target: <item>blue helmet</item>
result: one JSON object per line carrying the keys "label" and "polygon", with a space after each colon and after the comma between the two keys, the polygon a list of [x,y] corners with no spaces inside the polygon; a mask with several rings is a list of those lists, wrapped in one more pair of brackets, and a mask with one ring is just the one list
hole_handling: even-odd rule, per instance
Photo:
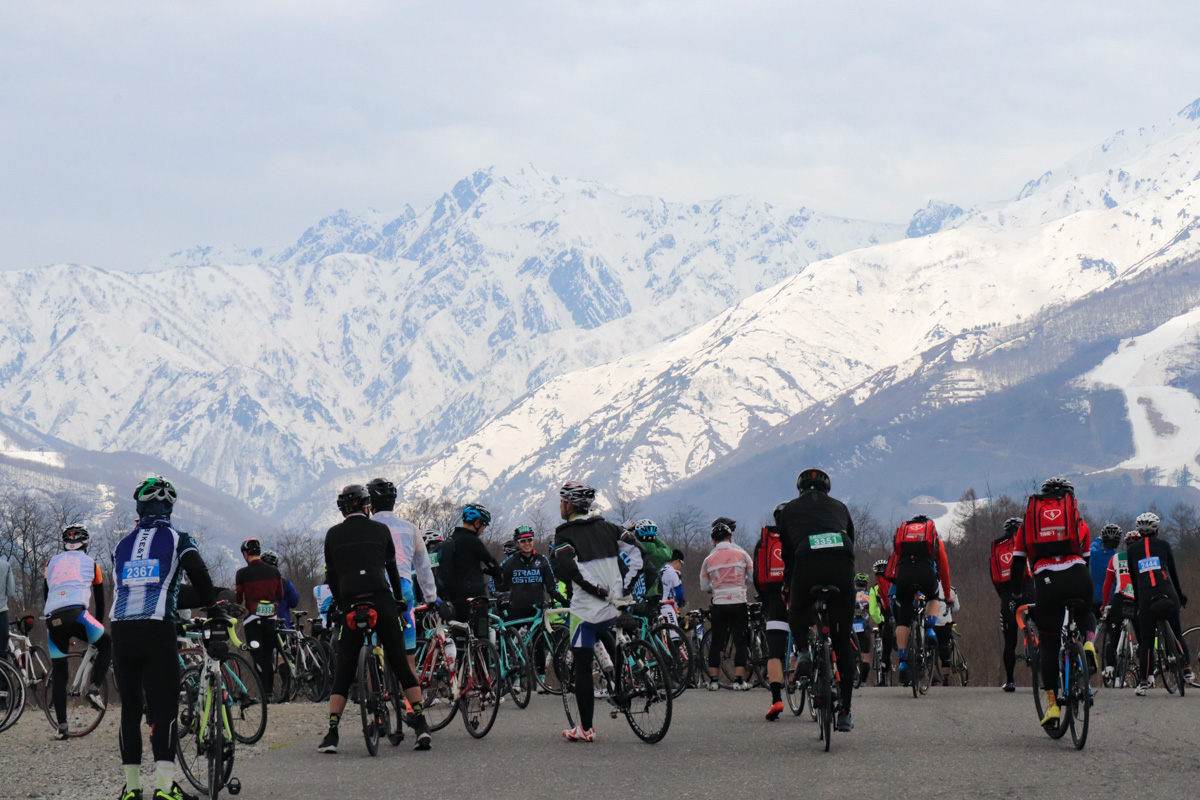
{"label": "blue helmet", "polygon": [[469,523],[482,520],[485,525],[490,525],[492,517],[491,513],[482,505],[475,503],[467,503],[462,510],[462,522]]}
{"label": "blue helmet", "polygon": [[649,519],[641,519],[635,523],[634,530],[637,536],[642,539],[648,539],[656,537],[658,533],[658,527],[656,523]]}

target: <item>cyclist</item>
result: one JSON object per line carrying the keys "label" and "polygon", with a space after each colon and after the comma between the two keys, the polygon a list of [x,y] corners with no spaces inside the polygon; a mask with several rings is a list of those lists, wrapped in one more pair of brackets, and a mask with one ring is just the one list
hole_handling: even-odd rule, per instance
{"label": "cyclist", "polygon": [[855,597],[854,614],[852,621],[856,626],[861,623],[863,630],[855,633],[859,645],[860,661],[858,667],[860,685],[867,685],[870,670],[873,646],[873,638],[870,614],[870,577],[864,573],[859,573],[854,576]]}
{"label": "cyclist", "polygon": [[[439,562],[439,552],[444,540],[441,534],[431,528],[421,532],[421,538],[426,550],[430,568],[435,581],[430,596],[436,597],[437,578]],[[413,590],[417,595],[417,601],[424,604],[426,600],[422,587],[423,582],[419,579]]]}
{"label": "cyclist", "polygon": [[1109,523],[1102,528],[1099,536],[1091,542],[1088,563],[1093,582],[1093,611],[1098,619],[1102,607],[1106,602],[1103,590],[1108,565],[1121,543],[1121,530],[1119,526]]}
{"label": "cyclist", "polygon": [[[1019,631],[1016,615],[1018,604],[1013,598],[1013,588],[1011,578],[1013,555],[1016,544],[1016,535],[1022,524],[1022,518],[1012,517],[1003,522],[1003,533],[992,542],[990,560],[991,580],[1000,599],[1000,622],[1004,641],[1002,657],[1006,675],[1003,691],[1016,692],[1014,673],[1016,660],[1015,652]],[[1024,597],[1033,597],[1032,575],[1026,565],[1020,593]]]}
{"label": "cyclist", "polygon": [[875,580],[870,590],[869,599],[870,618],[878,628],[878,635],[881,641],[881,673],[875,686],[879,687],[888,686],[893,642],[892,608],[890,592],[891,584],[885,576],[887,563],[887,559],[879,559],[872,564]]}
{"label": "cyclist", "polygon": [[685,596],[681,578],[685,557],[681,550],[673,549],[670,562],[664,565],[660,573],[660,579],[663,595],[661,613],[668,622],[674,625],[679,625],[679,612],[685,605]]}
{"label": "cyclist", "polygon": [[470,613],[469,598],[485,596],[487,592],[487,585],[484,580],[485,572],[494,579],[500,574],[499,564],[487,549],[480,538],[484,529],[491,524],[491,513],[482,505],[468,502],[461,511],[461,523],[453,532],[449,540],[444,542],[439,552],[438,589],[440,595],[452,605],[457,621],[468,622]]}
{"label": "cyclist", "polygon": [[142,751],[141,721],[144,714],[150,725],[150,741],[155,765],[156,781],[155,800],[194,800],[173,781],[180,672],[176,637],[177,599],[182,576],[185,572],[199,600],[210,607],[215,601],[214,586],[192,535],[175,529],[170,518],[178,494],[172,484],[159,476],[145,478],[133,492],[139,519],[133,531],[121,539],[113,552],[114,592],[110,613],[114,673],[121,706],[119,745],[126,782],[120,800],[139,800],[142,796],[140,766]]}
{"label": "cyclist", "polygon": [[[299,593],[290,579],[283,577],[281,572],[283,587],[283,600],[277,612],[277,623],[281,623],[285,629],[292,629],[292,610],[299,606]],[[271,550],[262,551],[261,560],[266,564],[279,570],[282,559],[278,552]]]}
{"label": "cyclist", "polygon": [[[797,480],[799,496],[786,504],[779,514],[779,522],[783,556],[790,579],[789,623],[794,641],[806,643],[812,620],[812,588],[820,586],[835,586],[839,590],[826,601],[832,640],[837,662],[848,666],[853,663],[851,639],[854,607],[854,525],[846,505],[830,496],[831,479],[823,470],[812,468],[800,473]],[[851,702],[854,675],[850,669],[840,670],[840,703],[836,723],[838,731],[848,732],[852,729]]]}
{"label": "cyclist", "polygon": [[[332,618],[333,600],[332,593],[327,583],[322,583],[313,587],[313,594],[316,608],[319,615],[323,617],[325,626],[332,627]],[[323,564],[322,571],[323,575],[326,569]]]}
{"label": "cyclist", "polygon": [[955,589],[951,586],[949,598],[944,595],[939,595],[939,615],[935,628],[937,635],[937,644],[941,670],[940,682],[944,686],[948,686],[950,682],[951,666],[951,644],[953,624],[953,613],[960,610],[960,604],[959,597]]}
{"label": "cyclist", "polygon": [[514,530],[514,542],[519,550],[500,564],[501,574],[497,584],[504,590],[510,592],[509,603],[506,613],[506,619],[523,619],[532,617],[543,603],[547,592],[559,605],[567,605],[567,599],[559,593],[555,578],[548,559],[535,551],[535,534],[530,526],[520,526]]}
{"label": "cyclist", "polygon": [[257,672],[261,676],[268,703],[274,702],[274,665],[276,657],[276,618],[284,599],[283,581],[278,569],[263,560],[261,543],[256,537],[244,540],[239,549],[247,565],[239,569],[235,576],[235,598],[237,603],[245,607],[248,613],[243,622],[244,631],[248,641],[257,642],[259,646],[251,651]]}
{"label": "cyclist", "polygon": [[895,585],[895,603],[893,607],[896,625],[895,634],[900,682],[908,686],[907,663],[907,650],[914,613],[914,598],[919,590],[926,599],[924,614],[926,636],[936,638],[935,627],[939,610],[938,597],[938,582],[946,594],[950,588],[950,577],[944,544],[932,520],[923,515],[917,515],[900,524],[895,534],[893,552],[888,564],[886,575]]}
{"label": "cyclist", "polygon": [[574,664],[574,690],[580,720],[575,727],[562,732],[563,738],[573,742],[591,742],[595,740],[593,721],[595,699],[592,675],[595,643],[600,642],[611,655],[616,650],[612,630],[619,612],[611,600],[625,593],[627,578],[630,583],[636,574],[624,568],[621,553],[636,547],[630,534],[598,515],[588,516],[595,497],[595,488],[576,481],[566,481],[559,491],[561,524],[556,528],[553,550],[556,574],[569,583],[572,593],[572,621],[575,625],[571,636]]}
{"label": "cyclist", "polygon": [[[1104,676],[1115,681],[1124,680],[1125,676],[1115,676],[1116,651],[1120,636],[1120,631],[1125,619],[1137,620],[1137,603],[1134,591],[1132,578],[1129,567],[1129,554],[1127,549],[1118,552],[1113,556],[1107,568],[1105,582],[1100,593],[1106,603],[1103,612],[1104,623],[1106,631],[1104,661]],[[1141,538],[1135,529],[1125,534],[1124,539],[1127,548]]]}
{"label": "cyclist", "polygon": [[9,616],[8,599],[17,597],[15,574],[5,557],[0,556],[0,660],[9,660]]}
{"label": "cyclist", "polygon": [[745,679],[748,650],[748,619],[746,586],[753,583],[754,573],[750,555],[731,541],[737,523],[728,517],[720,517],[712,522],[711,537],[714,548],[702,564],[700,572],[700,589],[712,594],[710,613],[712,637],[708,657],[709,691],[717,691],[720,687],[717,676],[727,638],[733,637],[735,674],[733,690],[745,691],[751,688]]}
{"label": "cyclist", "polygon": [[782,545],[779,532],[778,515],[785,504],[779,504],[773,511],[775,523],[764,528],[753,551],[754,583],[759,599],[765,611],[767,645],[768,649],[767,678],[772,697],[772,702],[765,717],[769,721],[776,721],[782,712],[783,662],[787,656],[788,642],[787,602],[784,590],[787,584],[787,577],[782,558]]}
{"label": "cyclist", "polygon": [[400,588],[395,593],[405,601],[406,608],[403,612],[405,647],[410,668],[416,673],[415,655],[417,634],[414,613],[416,601],[412,577],[416,576],[421,588],[423,601],[438,608],[442,602],[438,596],[431,562],[423,540],[412,523],[398,516],[394,510],[398,493],[393,483],[383,478],[375,478],[367,484],[373,519],[387,525],[396,552],[397,570],[400,577]]}
{"label": "cyclist", "polygon": [[[1180,609],[1186,605],[1187,599],[1179,581],[1172,549],[1168,542],[1158,537],[1160,518],[1152,512],[1145,512],[1137,517],[1135,523],[1140,539],[1127,547],[1129,561],[1133,566],[1133,589],[1137,604],[1140,682],[1134,694],[1145,697],[1149,686],[1148,681],[1151,649],[1156,635],[1156,623],[1161,620],[1167,621],[1182,649],[1184,664],[1190,664],[1189,648],[1182,636]],[[1184,672],[1184,679],[1190,683],[1194,680],[1193,670],[1189,665]]]}
{"label": "cyclist", "polygon": [[[401,586],[394,545],[387,525],[370,519],[370,495],[365,486],[355,484],[344,487],[337,497],[337,505],[344,520],[328,529],[324,544],[326,575],[337,608],[345,614],[357,603],[372,603],[377,615],[375,634],[412,710],[410,724],[417,732],[417,750],[431,749],[431,735],[423,711],[421,688],[407,660],[400,617],[403,600],[395,597],[393,587]],[[329,703],[329,728],[317,751],[336,754],[339,740],[338,728],[350,685],[355,680],[359,655],[366,632],[349,626],[344,617],[339,620],[332,692]]]}
{"label": "cyclist", "polygon": [[1042,726],[1055,725],[1062,716],[1055,697],[1059,679],[1058,664],[1062,622],[1067,602],[1077,600],[1086,602],[1077,622],[1086,635],[1085,650],[1095,667],[1095,619],[1091,609],[1092,591],[1091,575],[1085,562],[1089,554],[1090,530],[1078,511],[1073,485],[1063,478],[1055,477],[1043,482],[1040,494],[1031,496],[1021,525],[1015,536],[1010,581],[1013,601],[1024,601],[1026,566],[1032,565],[1036,604],[1035,621],[1040,635],[1039,658],[1046,703]]}
{"label": "cyclist", "polygon": [[633,530],[641,550],[645,568],[634,585],[634,597],[649,601],[652,613],[657,613],[657,607],[661,603],[664,594],[661,581],[662,570],[672,557],[672,549],[659,538],[657,524],[651,519],[641,519],[634,524]]}
{"label": "cyclist", "polygon": [[[103,619],[105,604],[102,574],[99,566],[87,553],[90,535],[84,526],[71,525],[62,532],[63,551],[50,560],[45,571],[44,595],[48,642],[53,671],[51,684],[57,723],[56,740],[66,740],[68,736],[67,711],[68,655],[72,638],[85,640],[99,650],[91,672],[86,699],[96,710],[104,710],[105,704],[100,695],[100,684],[105,679],[111,659],[111,639],[98,619]],[[89,600],[95,603],[96,617],[88,612]]]}

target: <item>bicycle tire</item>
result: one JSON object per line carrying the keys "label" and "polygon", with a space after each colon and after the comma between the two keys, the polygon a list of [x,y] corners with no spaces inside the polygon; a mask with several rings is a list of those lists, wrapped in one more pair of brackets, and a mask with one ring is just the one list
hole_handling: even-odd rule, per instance
{"label": "bicycle tire", "polygon": [[[1182,645],[1186,647],[1190,657],[1190,661],[1185,665],[1191,667],[1200,667],[1200,630],[1200,626],[1194,626],[1182,631],[1181,635]],[[1200,682],[1192,681],[1191,686],[1200,686]]]}
{"label": "bicycle tire", "polygon": [[6,661],[0,659],[0,711],[3,715],[0,719],[0,733],[14,726],[24,713],[26,700],[26,693],[24,677],[18,670]]}
{"label": "bicycle tire", "polygon": [[325,688],[328,682],[326,673],[327,667],[322,656],[319,643],[311,637],[305,637],[300,644],[300,662],[305,665],[301,673],[300,680],[301,693],[311,702],[319,702],[324,698]]}
{"label": "bicycle tire", "polygon": [[784,685],[786,700],[789,709],[794,716],[799,716],[804,710],[806,694],[804,687],[797,682],[796,669],[793,663],[794,656],[790,653],[784,672]]}
{"label": "bicycle tire", "polygon": [[[226,749],[224,740],[225,736],[222,708],[218,703],[214,702],[208,723],[209,729],[207,751],[207,779],[208,789],[207,794],[210,800],[218,800],[221,789],[225,786],[232,768],[232,758],[227,771],[225,763]],[[222,690],[220,682],[213,689],[219,696]]]}
{"label": "bicycle tire", "polygon": [[231,730],[236,741],[245,744],[256,744],[265,733],[268,716],[268,709],[260,675],[250,660],[238,653],[231,651],[220,656],[220,661],[228,704]]}
{"label": "bicycle tire", "polygon": [[925,669],[922,663],[924,648],[923,637],[922,633],[910,633],[907,664],[907,671],[910,686],[914,699],[920,696],[919,684],[920,678]]}
{"label": "bicycle tire", "polygon": [[381,733],[378,723],[377,707],[382,704],[382,696],[383,688],[378,676],[378,664],[372,651],[372,646],[368,640],[360,649],[356,673],[357,683],[357,695],[364,739],[368,754],[373,757],[377,755]]}
{"label": "bicycle tire", "polygon": [[467,661],[464,690],[460,696],[461,715],[468,734],[477,739],[485,737],[493,726],[498,712],[502,685],[498,655],[496,649],[489,641],[480,639],[471,642]]}
{"label": "bicycle tire", "polygon": [[416,649],[417,655],[417,678],[422,691],[422,702],[427,723],[432,731],[436,732],[445,728],[457,714],[458,705],[454,698],[449,669],[447,666],[444,645],[422,637],[417,640]]}
{"label": "bicycle tire", "polygon": [[1114,676],[1114,686],[1116,686],[1116,680],[1120,680],[1123,688],[1129,688],[1138,684],[1138,678],[1135,654],[1132,639],[1123,626],[1117,646],[1116,664]]}
{"label": "bicycle tire", "polygon": [[580,716],[574,690],[573,662],[574,656],[570,646],[570,638],[563,638],[557,645],[553,660],[555,672],[559,679],[560,694],[569,730],[579,725]]}
{"label": "bicycle tire", "polygon": [[969,666],[957,643],[957,637],[954,638],[952,645],[953,652],[952,657],[952,669],[958,673],[961,686],[965,687],[969,685]]}
{"label": "bicycle tire", "polygon": [[[91,680],[85,680],[83,689],[79,692],[68,689],[67,696],[68,737],[79,738],[87,735],[96,729],[104,717],[107,709],[109,692],[109,683],[107,679],[101,682],[99,688],[104,708],[97,710],[86,700],[86,692]],[[53,731],[58,729],[56,713],[52,699],[53,685],[52,673],[49,673],[41,685],[41,706]],[[83,651],[70,652],[66,657],[69,663],[67,682],[68,688],[75,685],[78,670],[81,666],[84,655]]]}
{"label": "bicycle tire", "polygon": [[820,698],[820,726],[819,737],[823,739],[826,752],[830,750],[834,713],[833,705],[834,695],[834,677],[832,657],[830,644],[827,640],[820,649],[817,683],[817,687]]}
{"label": "bicycle tire", "polygon": [[687,689],[692,669],[692,657],[685,634],[679,627],[670,623],[663,622],[657,624],[650,629],[650,640],[657,645],[659,650],[667,656],[666,666],[671,684],[672,697],[677,698]]}
{"label": "bicycle tire", "polygon": [[1068,683],[1066,710],[1072,741],[1076,750],[1082,750],[1087,740],[1090,717],[1090,694],[1089,669],[1082,644],[1077,640],[1072,643],[1069,657],[1072,669],[1067,677]]}
{"label": "bicycle tire", "polygon": [[202,766],[200,762],[204,757],[204,751],[198,735],[200,721],[202,717],[201,694],[201,675],[199,667],[192,666],[184,669],[180,676],[179,699],[176,723],[175,749],[179,765],[190,784],[203,794],[207,794],[207,763]]}
{"label": "bicycle tire", "polygon": [[559,637],[567,635],[565,626],[552,626],[551,631],[547,631],[543,626],[538,626],[536,630],[532,633],[527,644],[532,667],[539,691],[551,694],[561,694],[561,688],[554,673],[553,660],[555,647]]}
{"label": "bicycle tire", "polygon": [[[1186,665],[1178,642],[1170,625],[1164,621],[1159,621],[1159,640],[1164,658],[1164,666],[1163,673],[1171,675],[1171,681],[1181,697],[1186,693],[1186,682],[1183,677],[1183,670]],[[1169,686],[1169,691],[1174,692]]]}
{"label": "bicycle tire", "polygon": [[665,661],[659,649],[644,639],[633,639],[623,645],[618,646],[614,664],[617,668],[617,681],[619,704],[632,731],[642,741],[651,744],[661,741],[668,732],[672,718],[673,698],[671,691],[671,681]]}
{"label": "bicycle tire", "polygon": [[47,651],[40,646],[31,644],[25,652],[24,657],[26,664],[25,671],[18,670],[26,684],[24,693],[26,705],[31,702],[40,709],[44,708],[42,701],[42,688],[49,679],[50,675],[51,662]]}
{"label": "bicycle tire", "polygon": [[535,681],[532,668],[525,648],[520,637],[515,631],[505,630],[502,639],[505,648],[504,659],[506,687],[518,709],[524,709],[529,706]]}
{"label": "bicycle tire", "polygon": [[291,699],[293,682],[289,661],[281,658],[274,664],[271,691],[272,702],[276,704],[287,702]]}

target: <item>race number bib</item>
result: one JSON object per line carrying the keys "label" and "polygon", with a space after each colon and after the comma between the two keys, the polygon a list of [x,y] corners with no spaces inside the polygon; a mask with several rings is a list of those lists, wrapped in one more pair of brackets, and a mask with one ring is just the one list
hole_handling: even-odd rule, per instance
{"label": "race number bib", "polygon": [[256,614],[261,617],[271,617],[275,616],[276,606],[274,603],[263,601],[257,603]]}
{"label": "race number bib", "polygon": [[1137,563],[1139,573],[1145,573],[1161,569],[1159,557],[1150,557],[1148,558],[1140,559]]}
{"label": "race number bib", "polygon": [[865,625],[864,621],[853,621],[853,631],[856,633],[861,633],[865,631]]}
{"label": "race number bib", "polygon": [[810,549],[814,550],[839,547],[843,547],[843,537],[841,533],[827,533],[812,535],[808,537]]}
{"label": "race number bib", "polygon": [[141,585],[156,584],[160,582],[160,563],[158,559],[139,559],[125,562],[122,569],[122,583],[128,586],[135,585]]}

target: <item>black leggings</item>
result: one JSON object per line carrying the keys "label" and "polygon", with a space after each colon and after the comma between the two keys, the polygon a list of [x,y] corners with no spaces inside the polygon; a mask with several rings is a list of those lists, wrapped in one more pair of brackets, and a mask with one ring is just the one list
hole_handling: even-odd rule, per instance
{"label": "black leggings", "polygon": [[[403,690],[419,686],[418,682],[408,662],[403,632],[394,601],[391,597],[378,596],[370,599],[376,610],[377,618],[375,633],[384,650],[389,665]],[[359,654],[363,643],[364,631],[349,628],[344,615],[338,618],[339,623],[336,648],[336,656],[332,694],[345,697],[356,677]]]}
{"label": "black leggings", "polygon": [[151,748],[155,761],[174,761],[180,673],[175,626],[174,622],[155,620],[117,621],[112,624],[113,662],[116,684],[121,700],[121,714],[119,744],[123,765],[141,764],[142,751],[141,724],[144,711],[151,728],[150,736]]}
{"label": "black leggings", "polygon": [[[47,628],[48,638],[59,653],[69,653],[72,638],[85,642],[89,641],[89,632],[81,618],[87,611],[77,606],[52,613]],[[52,699],[58,724],[63,727],[67,722],[67,685],[70,679],[69,671],[70,659],[66,657],[52,658]],[[96,641],[97,653],[89,679],[91,687],[98,687],[105,678],[112,658],[112,641],[109,633],[103,633]]]}
{"label": "black leggings", "polygon": [[1084,638],[1095,631],[1095,619],[1092,609],[1093,582],[1087,566],[1081,562],[1061,571],[1043,570],[1035,575],[1036,597],[1035,619],[1040,639],[1039,652],[1043,688],[1049,690],[1057,689],[1059,681],[1058,661],[1063,617],[1067,602],[1073,600],[1083,601],[1084,605],[1076,619]]}
{"label": "black leggings", "polygon": [[[931,560],[901,560],[897,568],[897,576],[895,582],[896,594],[892,602],[896,626],[909,627],[913,621],[914,613],[914,596],[918,590],[923,593],[926,603],[937,598],[938,585],[936,564]],[[916,624],[922,624],[923,619],[919,619]]]}
{"label": "black leggings", "polygon": [[1118,593],[1113,597],[1108,614],[1104,621],[1105,633],[1105,641],[1104,662],[1105,666],[1115,666],[1116,660],[1116,653],[1120,638],[1122,627],[1126,618],[1137,619],[1137,610],[1135,602]]}
{"label": "black leggings", "polygon": [[712,635],[710,650],[708,656],[708,667],[719,668],[724,648],[728,637],[732,636],[735,651],[734,660],[735,667],[745,667],[748,653],[748,618],[747,605],[744,603],[711,605],[710,614]]}
{"label": "black leggings", "polygon": [[813,623],[811,587],[830,585],[838,587],[840,592],[829,599],[827,606],[833,647],[839,665],[841,708],[849,712],[855,672],[853,649],[851,642],[852,624],[855,603],[854,566],[852,561],[837,559],[797,561],[793,569],[790,601],[789,620],[794,641],[807,644],[809,627]]}
{"label": "black leggings", "polygon": [[[1149,681],[1149,663],[1151,650],[1155,639],[1157,622],[1161,619],[1165,619],[1183,649],[1185,665],[1190,665],[1190,655],[1186,644],[1183,639],[1180,618],[1180,606],[1177,593],[1173,586],[1160,588],[1155,596],[1140,598],[1137,611],[1138,637],[1138,659],[1141,681]],[[1175,607],[1169,614],[1156,616],[1151,609],[1152,602],[1163,597],[1169,598]]]}
{"label": "black leggings", "polygon": [[[595,698],[594,693],[593,664],[595,653],[593,647],[572,648],[574,664],[574,693],[579,712],[579,725],[584,731],[593,728]],[[596,640],[603,644],[611,660],[616,651],[616,642],[611,628],[595,628],[594,633]]]}
{"label": "black leggings", "polygon": [[884,613],[884,617],[883,622],[879,624],[878,636],[881,638],[881,658],[883,670],[886,672],[890,671],[892,650],[893,649],[894,635],[893,625],[889,611]]}
{"label": "black leggings", "polygon": [[[276,658],[276,621],[272,618],[259,618],[244,622],[244,629],[245,637],[248,642],[258,642],[258,648],[252,647],[251,652],[255,667],[262,681],[264,692],[269,695],[273,694],[274,678],[274,666]],[[282,702],[288,698],[274,698]]]}
{"label": "black leggings", "polygon": [[1003,637],[1003,647],[1002,656],[1007,682],[1013,682],[1016,659],[1015,651],[1018,639],[1019,629],[1015,613],[1015,605],[1012,600],[1012,590],[1006,587],[997,589],[1000,600],[1000,625]]}
{"label": "black leggings", "polygon": [[766,599],[766,636],[769,659],[783,661],[787,655],[789,632],[787,603],[778,591],[769,593]]}

